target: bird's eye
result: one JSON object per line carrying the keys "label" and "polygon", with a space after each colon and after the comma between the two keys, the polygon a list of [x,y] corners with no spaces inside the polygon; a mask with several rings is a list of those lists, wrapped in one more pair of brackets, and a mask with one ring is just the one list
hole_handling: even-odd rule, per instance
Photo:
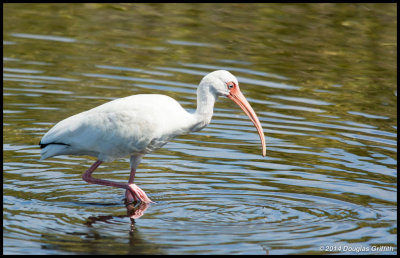
{"label": "bird's eye", "polygon": [[232,89],[234,87],[234,83],[228,83],[227,85],[228,89]]}

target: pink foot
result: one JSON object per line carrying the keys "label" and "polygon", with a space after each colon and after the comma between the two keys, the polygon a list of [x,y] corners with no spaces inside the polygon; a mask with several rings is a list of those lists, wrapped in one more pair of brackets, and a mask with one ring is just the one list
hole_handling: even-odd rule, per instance
{"label": "pink foot", "polygon": [[138,200],[145,203],[153,203],[150,198],[146,195],[146,193],[135,184],[129,184],[129,189],[127,190],[126,191],[125,195],[128,202],[136,201]]}

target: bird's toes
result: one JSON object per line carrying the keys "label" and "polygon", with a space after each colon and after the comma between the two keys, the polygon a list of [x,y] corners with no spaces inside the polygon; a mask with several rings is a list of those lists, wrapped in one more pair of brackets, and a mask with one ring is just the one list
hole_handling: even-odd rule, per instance
{"label": "bird's toes", "polygon": [[[133,198],[135,202],[137,200],[138,200],[142,202],[149,203],[153,203],[150,198],[146,195],[146,193],[135,184],[129,184],[129,188],[127,191],[126,195],[128,200]],[[129,194],[128,192],[129,189]]]}

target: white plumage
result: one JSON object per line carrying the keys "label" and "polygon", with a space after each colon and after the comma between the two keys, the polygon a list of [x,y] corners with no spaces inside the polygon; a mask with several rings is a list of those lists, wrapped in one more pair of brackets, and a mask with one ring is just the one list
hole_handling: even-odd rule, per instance
{"label": "white plumage", "polygon": [[42,160],[57,155],[73,154],[76,155],[88,155],[96,157],[100,160],[106,162],[110,162],[118,158],[138,154],[147,154],[162,146],[175,136],[188,133],[195,122],[194,116],[181,107],[178,102],[168,96],[155,94],[140,94],[114,100],[89,110],[70,117],[61,121],[45,134],[41,141],[41,144],[46,144],[54,142],[64,144],[51,144],[42,149]]}
{"label": "white plumage", "polygon": [[[140,94],[114,100],[84,112],[74,115],[59,122],[44,135],[40,142],[41,148],[41,160],[59,155],[88,155],[96,157],[98,161],[82,175],[86,182],[119,187],[126,189],[126,196],[129,201],[137,199],[146,202],[151,202],[144,192],[133,183],[135,172],[142,156],[161,147],[176,136],[199,130],[206,126],[211,120],[214,104],[218,96],[226,96],[238,104],[250,118],[258,130],[263,148],[263,156],[265,156],[265,141],[260,122],[250,105],[240,91],[237,80],[230,72],[219,70],[206,75],[202,80],[197,91],[197,108],[195,112],[190,113],[183,109],[177,101],[165,95],[153,94]],[[108,162],[131,155],[131,176],[127,184],[98,179],[91,177],[91,173],[103,162]]]}

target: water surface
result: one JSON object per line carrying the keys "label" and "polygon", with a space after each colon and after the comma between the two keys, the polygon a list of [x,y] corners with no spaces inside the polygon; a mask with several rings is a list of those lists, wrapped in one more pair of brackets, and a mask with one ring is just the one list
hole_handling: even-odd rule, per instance
{"label": "water surface", "polygon": [[[5,254],[313,254],[395,254],[397,250],[397,165],[396,4],[5,4],[3,23],[3,250]],[[264,129],[267,143],[267,157],[262,157],[258,134],[247,116],[230,99],[220,98],[216,104],[211,124],[199,132],[180,137],[144,158],[138,169],[136,182],[155,202],[144,209],[144,215],[131,221],[123,204],[124,190],[104,186],[88,185],[80,176],[96,159],[84,156],[61,156],[41,161],[38,141],[57,121],[117,98],[142,93],[160,93],[173,97],[189,110],[196,109],[196,87],[205,74],[218,69],[227,69],[237,76],[242,91],[256,112]],[[128,181],[129,161],[127,157],[111,163],[104,163],[94,172],[98,177],[118,181]]]}

